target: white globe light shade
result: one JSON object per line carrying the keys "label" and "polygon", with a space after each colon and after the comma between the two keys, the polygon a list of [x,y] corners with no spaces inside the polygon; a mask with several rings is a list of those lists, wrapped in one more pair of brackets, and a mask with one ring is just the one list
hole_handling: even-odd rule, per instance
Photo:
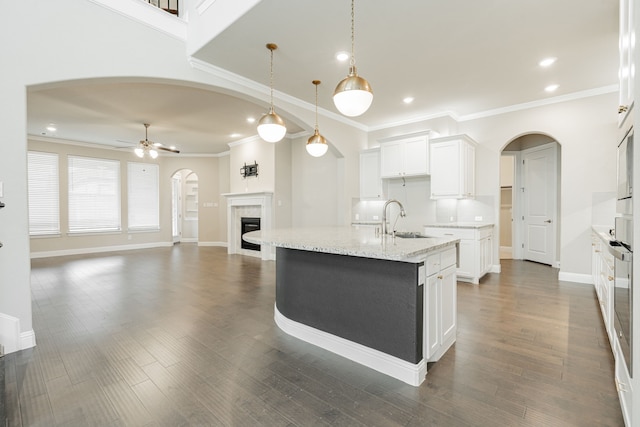
{"label": "white globe light shade", "polygon": [[268,142],[275,143],[281,140],[285,135],[287,130],[283,120],[272,110],[267,114],[263,115],[258,124],[257,129],[259,136],[264,140]]}
{"label": "white globe light shade", "polygon": [[373,92],[367,80],[357,75],[355,66],[351,66],[349,71],[349,75],[338,84],[334,92],[333,98],[336,108],[344,115],[350,117],[358,116],[367,111],[371,104],[373,99]]}
{"label": "white globe light shade", "polygon": [[306,145],[306,149],[309,154],[314,157],[321,157],[326,153],[328,149],[328,145],[325,138],[321,135],[320,135],[318,130],[316,128],[314,135],[308,139],[308,141]]}
{"label": "white globe light shade", "polygon": [[156,159],[158,156],[158,152],[156,150],[152,149],[148,151],[150,152],[149,153],[152,159]]}
{"label": "white globe light shade", "polygon": [[138,147],[134,149],[134,153],[140,158],[142,158],[144,155],[144,150],[142,148]]}

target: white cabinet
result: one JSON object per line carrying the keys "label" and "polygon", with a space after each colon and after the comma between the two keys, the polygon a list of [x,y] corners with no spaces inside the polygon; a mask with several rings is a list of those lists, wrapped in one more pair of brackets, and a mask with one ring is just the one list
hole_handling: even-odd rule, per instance
{"label": "white cabinet", "polygon": [[432,199],[453,198],[471,198],[475,196],[475,149],[476,143],[466,135],[456,135],[431,140],[430,145],[431,196]]}
{"label": "white cabinet", "polygon": [[360,199],[382,199],[383,197],[382,184],[380,170],[380,149],[373,149],[371,150],[367,150],[360,153]]}
{"label": "white cabinet", "polygon": [[456,251],[454,247],[438,253],[430,254],[425,262],[426,276],[424,295],[424,305],[425,309],[423,350],[425,361],[437,361],[450,347],[455,342],[457,327],[457,292],[456,269]]}
{"label": "white cabinet", "polygon": [[619,12],[619,96],[618,122],[621,126],[633,106],[634,100],[634,87],[635,61],[634,54],[635,50],[634,9],[634,0],[621,0]]}
{"label": "white cabinet", "polygon": [[428,162],[429,151],[428,136],[422,135],[387,142],[380,144],[380,154],[381,158],[380,169],[382,178],[392,178],[429,175],[429,160]]}
{"label": "white cabinet", "polygon": [[626,426],[632,426],[633,412],[633,404],[632,400],[633,396],[633,386],[618,339],[616,336],[613,341],[613,345],[615,364],[615,383],[618,393],[621,409]]}
{"label": "white cabinet", "polygon": [[442,227],[427,226],[423,228],[424,234],[428,236],[441,237],[454,237],[460,239],[459,246],[458,257],[457,278],[462,281],[468,281],[477,285],[480,278],[490,271],[493,263],[493,225],[476,228]]}
{"label": "white cabinet", "polygon": [[608,242],[599,237],[595,231],[592,235],[592,277],[596,293],[599,303],[603,321],[611,344],[614,338],[613,314],[614,270],[614,257],[608,252],[607,248]]}

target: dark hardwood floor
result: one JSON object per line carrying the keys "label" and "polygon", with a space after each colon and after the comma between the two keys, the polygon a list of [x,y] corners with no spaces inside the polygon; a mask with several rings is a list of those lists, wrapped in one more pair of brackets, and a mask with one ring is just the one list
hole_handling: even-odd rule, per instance
{"label": "dark hardwood floor", "polygon": [[422,386],[413,387],[283,334],[273,322],[275,263],[226,253],[226,249],[180,245],[169,248],[33,260],[32,266],[33,318],[38,347],[5,356],[7,406],[10,426],[317,426],[623,426],[613,376],[614,363],[592,286],[557,281],[557,270],[533,263],[502,260],[502,273],[486,275],[479,286],[458,283],[458,341],[440,361],[432,365]]}

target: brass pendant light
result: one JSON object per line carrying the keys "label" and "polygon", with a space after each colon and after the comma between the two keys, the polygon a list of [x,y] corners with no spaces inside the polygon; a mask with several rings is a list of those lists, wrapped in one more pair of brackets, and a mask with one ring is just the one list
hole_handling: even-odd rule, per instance
{"label": "brass pendant light", "polygon": [[318,80],[313,80],[312,82],[315,86],[315,128],[314,135],[309,138],[306,145],[306,149],[308,153],[312,156],[317,157],[321,157],[327,152],[328,146],[326,139],[319,133],[318,126],[318,85],[322,82]]}
{"label": "brass pendant light", "polygon": [[287,130],[283,119],[275,113],[273,99],[273,51],[277,49],[277,45],[273,43],[269,43],[265,46],[270,50],[270,109],[268,113],[262,116],[258,123],[257,130],[260,137],[267,142],[275,143],[281,140],[285,135]]}
{"label": "brass pendant light", "polygon": [[357,75],[355,64],[355,56],[354,52],[355,36],[354,0],[351,0],[351,56],[348,76],[339,83],[334,92],[333,98],[335,106],[343,115],[353,117],[358,116],[367,111],[371,104],[373,99],[373,92],[367,80]]}

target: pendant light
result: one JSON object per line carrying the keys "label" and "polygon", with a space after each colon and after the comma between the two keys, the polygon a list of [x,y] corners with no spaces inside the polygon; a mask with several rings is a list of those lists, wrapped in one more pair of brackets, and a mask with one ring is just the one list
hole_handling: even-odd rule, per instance
{"label": "pendant light", "polygon": [[258,123],[257,130],[260,137],[267,142],[275,143],[281,140],[285,135],[287,130],[283,119],[275,113],[273,101],[273,51],[277,49],[277,45],[273,43],[269,43],[265,46],[270,50],[270,109],[268,113],[262,116]]}
{"label": "pendant light", "polygon": [[307,142],[306,149],[309,154],[314,157],[321,157],[327,152],[328,146],[326,139],[319,133],[318,126],[318,85],[322,82],[318,80],[313,80],[312,82],[315,86],[315,128],[314,135],[309,138]]}
{"label": "pendant light", "polygon": [[368,110],[373,100],[373,92],[367,80],[357,75],[355,64],[354,43],[355,37],[354,0],[351,0],[351,56],[348,76],[339,83],[334,92],[333,98],[335,106],[343,115],[351,117],[359,116]]}

